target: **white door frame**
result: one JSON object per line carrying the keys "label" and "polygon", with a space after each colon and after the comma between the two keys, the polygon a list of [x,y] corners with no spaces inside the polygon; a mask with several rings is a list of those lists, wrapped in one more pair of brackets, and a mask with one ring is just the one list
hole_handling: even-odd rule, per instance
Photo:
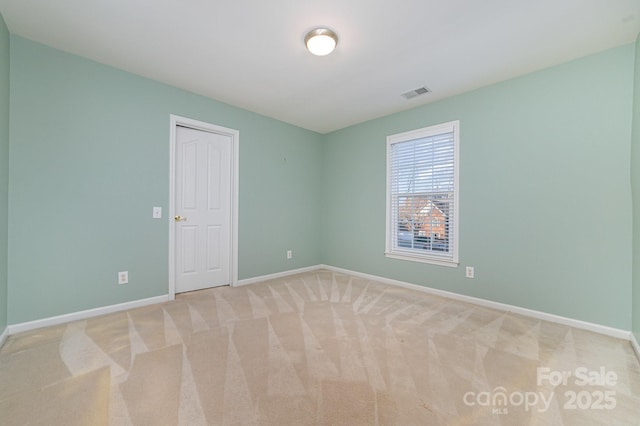
{"label": "white door frame", "polygon": [[231,241],[229,265],[231,284],[232,288],[238,285],[238,193],[239,140],[239,131],[171,114],[170,119],[170,182],[169,205],[169,285],[168,292],[169,300],[175,300],[175,223],[173,219],[175,215],[175,192],[176,150],[176,127],[181,126],[212,133],[220,134],[231,138],[231,216]]}

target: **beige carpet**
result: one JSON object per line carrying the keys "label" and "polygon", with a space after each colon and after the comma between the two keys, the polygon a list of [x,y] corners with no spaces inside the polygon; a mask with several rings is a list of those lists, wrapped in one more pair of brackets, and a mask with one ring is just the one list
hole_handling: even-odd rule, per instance
{"label": "beige carpet", "polygon": [[537,425],[640,424],[640,366],[628,342],[584,331],[326,271],[317,271],[239,288],[224,287],[180,295],[176,301],[11,336],[0,351],[0,425],[375,425],[468,425],[472,424]]}

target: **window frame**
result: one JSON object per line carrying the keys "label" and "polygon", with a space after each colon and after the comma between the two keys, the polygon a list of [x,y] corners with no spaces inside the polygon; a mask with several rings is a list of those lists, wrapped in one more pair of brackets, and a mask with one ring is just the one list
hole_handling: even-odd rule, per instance
{"label": "window frame", "polygon": [[[459,173],[459,148],[460,130],[459,119],[410,131],[387,136],[386,157],[386,203],[385,256],[389,258],[453,267],[457,267],[459,263]],[[453,157],[454,177],[453,199],[452,226],[453,232],[449,240],[453,249],[446,257],[433,250],[425,250],[425,253],[421,253],[417,250],[397,247],[393,240],[393,229],[399,227],[399,221],[393,223],[392,204],[392,184],[391,149],[393,145],[442,134],[453,132],[453,147],[454,153]]]}

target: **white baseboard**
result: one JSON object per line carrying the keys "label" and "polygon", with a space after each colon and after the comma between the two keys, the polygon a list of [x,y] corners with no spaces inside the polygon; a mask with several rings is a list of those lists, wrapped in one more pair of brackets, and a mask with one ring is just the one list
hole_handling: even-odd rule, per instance
{"label": "white baseboard", "polygon": [[163,295],[154,297],[127,302],[66,314],[27,322],[9,325],[5,331],[10,335],[49,326],[57,325],[69,322],[98,316],[121,311],[164,302],[169,300],[168,295]]}
{"label": "white baseboard", "polygon": [[631,334],[630,341],[633,348],[637,357],[639,362],[640,362],[640,345],[637,340],[634,333],[632,332]]}
{"label": "white baseboard", "polygon": [[322,268],[337,272],[355,276],[370,280],[375,281],[419,291],[464,302],[486,307],[502,311],[511,312],[529,317],[565,325],[598,333],[630,341],[632,332],[597,324],[552,314],[502,303],[479,298],[446,291],[400,281],[359,272],[327,265],[320,265]]}
{"label": "white baseboard", "polygon": [[[561,316],[502,303],[405,282],[328,265],[318,265],[245,279],[238,281],[238,286],[248,285],[301,273],[324,269],[383,283],[410,289],[447,298],[503,311],[509,312],[590,331],[630,341],[640,361],[640,346],[632,332]],[[169,301],[169,295],[163,295],[154,297],[61,315],[53,317],[22,323],[7,326],[0,336],[0,348],[9,335],[44,327],[56,325],[125,310]]]}
{"label": "white baseboard", "polygon": [[236,286],[241,286],[246,285],[253,284],[269,280],[281,278],[292,275],[302,273],[309,272],[323,268],[328,268],[324,265],[315,265],[313,266],[307,267],[270,274],[246,279],[239,280]]}
{"label": "white baseboard", "polygon": [[0,335],[0,348],[1,348],[8,337],[9,335],[9,330],[8,326],[7,326]]}

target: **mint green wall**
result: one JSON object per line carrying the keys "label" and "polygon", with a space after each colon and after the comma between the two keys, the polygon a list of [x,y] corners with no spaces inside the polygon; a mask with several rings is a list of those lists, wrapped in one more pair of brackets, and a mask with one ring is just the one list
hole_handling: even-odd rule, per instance
{"label": "mint green wall", "polygon": [[0,335],[7,326],[7,297],[8,293],[7,280],[8,217],[7,219],[8,207],[9,145],[10,132],[9,131],[9,101],[10,81],[9,77],[10,47],[10,38],[8,30],[1,14],[0,17]]}
{"label": "mint green wall", "polygon": [[[328,134],[324,146],[323,260],[327,264],[628,330],[631,323],[631,198],[629,167],[634,46],[628,45],[438,102]],[[389,259],[384,257],[385,229],[385,136],[452,120],[460,120],[460,267],[453,268]],[[465,265],[475,266],[476,279],[465,279]]]}
{"label": "mint green wall", "polygon": [[[318,160],[321,154],[320,135],[56,50],[16,36],[11,36],[11,164],[9,194],[9,323],[16,323],[168,293],[169,114],[174,114],[240,130],[239,275],[242,279],[320,263],[319,229],[320,216],[321,166]],[[121,286],[117,285],[117,271],[128,270],[130,284]],[[152,220],[152,206],[163,206],[164,220]],[[286,260],[286,249],[294,249],[294,259]]]}
{"label": "mint green wall", "polygon": [[635,58],[633,100],[633,117],[631,151],[631,179],[633,198],[633,260],[632,305],[633,318],[632,325],[632,330],[635,334],[636,340],[640,342],[640,34],[635,42]]}
{"label": "mint green wall", "polygon": [[[176,114],[240,130],[240,279],[323,263],[625,329],[631,326],[632,238],[631,191],[629,180],[634,47],[624,46],[466,94],[338,131],[323,136],[37,44],[11,35],[11,167],[9,179],[9,323],[18,323],[167,293],[169,114]],[[461,267],[448,268],[384,258],[385,142],[386,135],[456,119],[461,121]],[[130,285],[117,286],[115,272],[129,269]],[[165,220],[151,220],[151,206],[163,206]],[[476,279],[464,279],[464,265],[476,266]],[[286,261],[285,250],[294,249],[294,260]]]}

